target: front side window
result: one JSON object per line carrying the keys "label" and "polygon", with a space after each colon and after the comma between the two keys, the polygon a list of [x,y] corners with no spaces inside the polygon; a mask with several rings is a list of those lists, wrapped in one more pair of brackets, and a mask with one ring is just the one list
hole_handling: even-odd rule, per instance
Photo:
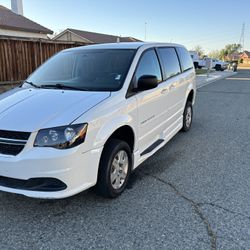
{"label": "front side window", "polygon": [[95,49],[91,50],[79,50],[62,52],[51,58],[34,72],[26,81],[31,82],[40,87],[46,87],[46,85],[51,87],[61,85],[92,91],[115,91],[120,89],[124,82],[135,53],[135,50],[127,49]]}
{"label": "front side window", "polygon": [[174,48],[160,48],[158,49],[160,57],[161,58],[164,70],[164,80],[165,80],[180,73],[181,71],[179,61],[176,52]]}
{"label": "front side window", "polygon": [[177,47],[177,52],[180,59],[181,66],[183,71],[189,70],[189,69],[193,68],[193,62],[189,53],[184,47]]}
{"label": "front side window", "polygon": [[158,60],[158,59],[154,50],[148,50],[142,55],[135,73],[136,83],[140,77],[144,75],[149,75],[156,76],[158,80],[158,82],[161,82],[162,80],[161,72],[160,67]]}

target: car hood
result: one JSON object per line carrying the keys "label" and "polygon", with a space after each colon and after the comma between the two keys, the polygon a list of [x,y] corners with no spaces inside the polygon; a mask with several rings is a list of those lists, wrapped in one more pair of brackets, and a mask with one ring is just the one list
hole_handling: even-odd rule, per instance
{"label": "car hood", "polygon": [[80,116],[110,96],[110,92],[92,92],[68,90],[46,89],[22,88],[18,88],[0,95],[0,130],[6,130],[23,131],[32,132],[40,130],[38,129],[67,125],[71,123]]}

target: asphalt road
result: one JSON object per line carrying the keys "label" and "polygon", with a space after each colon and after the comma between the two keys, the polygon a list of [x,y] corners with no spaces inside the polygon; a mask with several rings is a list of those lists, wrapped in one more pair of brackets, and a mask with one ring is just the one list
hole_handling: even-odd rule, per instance
{"label": "asphalt road", "polygon": [[0,249],[100,249],[210,249],[250,249],[250,115],[250,70],[244,70],[228,79],[218,81],[199,89],[196,104],[194,109],[195,115],[193,126],[189,133],[179,133],[161,150],[147,161],[133,174],[128,188],[122,196],[114,200],[106,200],[99,197],[91,190],[68,199],[53,201],[32,199],[12,194],[0,193]]}

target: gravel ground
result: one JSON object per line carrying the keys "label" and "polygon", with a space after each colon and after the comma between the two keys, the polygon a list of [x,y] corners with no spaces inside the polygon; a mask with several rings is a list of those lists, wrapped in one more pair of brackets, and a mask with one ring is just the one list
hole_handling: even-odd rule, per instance
{"label": "gravel ground", "polygon": [[250,71],[244,70],[226,80],[217,81],[198,90],[197,101],[194,109],[195,115],[192,130],[188,133],[179,133],[162,149],[144,163],[133,174],[128,188],[122,196],[113,200],[106,200],[96,196],[92,189],[71,198],[53,201],[32,199],[12,194],[0,193],[0,219],[1,223],[0,232],[0,249],[140,249],[237,249],[250,249],[250,139],[250,78]]}

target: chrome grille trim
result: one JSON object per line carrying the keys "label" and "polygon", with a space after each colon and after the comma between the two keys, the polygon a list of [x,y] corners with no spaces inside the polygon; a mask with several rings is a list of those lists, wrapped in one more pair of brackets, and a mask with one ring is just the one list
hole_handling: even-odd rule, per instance
{"label": "chrome grille trim", "polygon": [[25,145],[27,142],[27,140],[23,140],[15,139],[1,138],[0,136],[0,143],[7,144],[23,145]]}
{"label": "chrome grille trim", "polygon": [[12,131],[8,131],[0,130],[0,154],[5,155],[11,155],[15,156],[19,154],[24,148],[29,138],[31,133],[27,132]]}

